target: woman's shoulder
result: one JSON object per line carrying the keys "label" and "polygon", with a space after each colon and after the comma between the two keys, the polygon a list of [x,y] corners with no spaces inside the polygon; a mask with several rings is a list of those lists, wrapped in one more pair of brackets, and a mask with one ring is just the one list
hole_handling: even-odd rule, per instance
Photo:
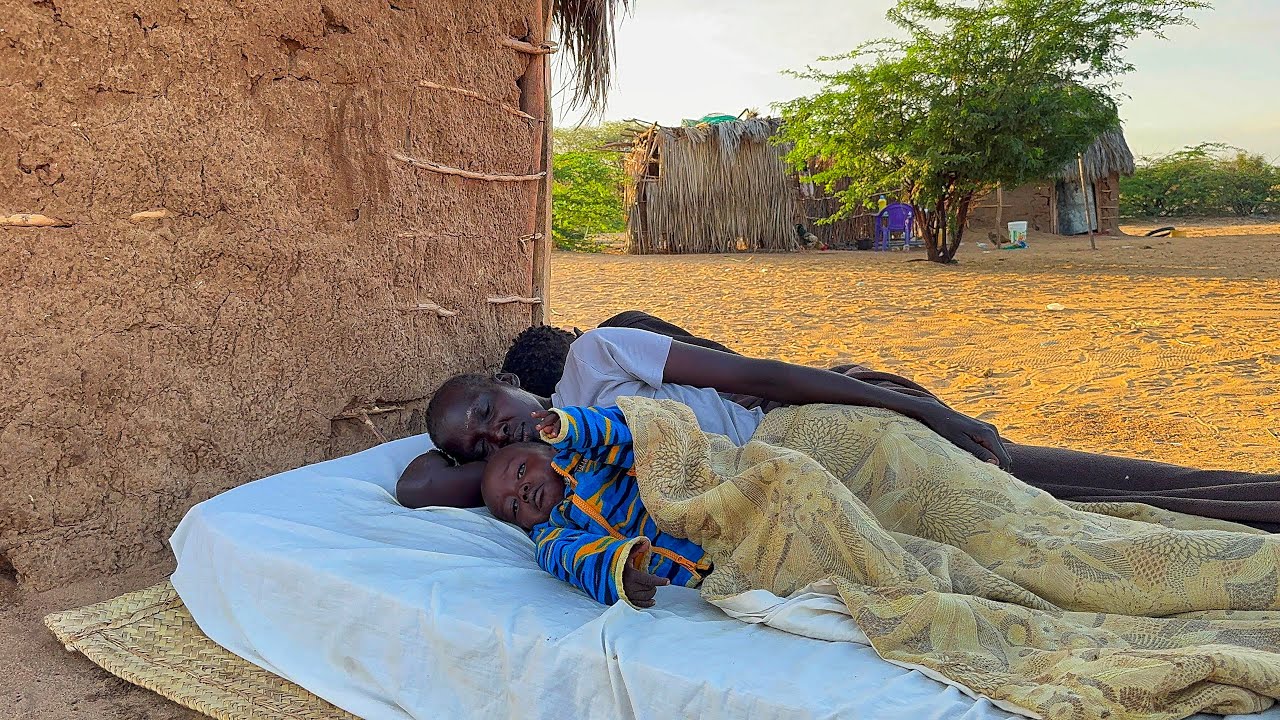
{"label": "woman's shoulder", "polygon": [[[627,381],[639,381],[648,384],[661,383],[662,374],[671,345],[671,338],[642,330],[627,328],[598,328],[585,333],[571,344],[565,366],[564,378],[580,374],[604,380]],[[591,403],[597,402],[597,398],[592,398]]]}
{"label": "woman's shoulder", "polygon": [[598,328],[586,332],[572,343],[569,350],[569,359],[588,362],[601,361],[615,361],[625,366],[627,359],[657,357],[664,362],[671,346],[671,338],[644,330],[629,328]]}
{"label": "woman's shoulder", "polygon": [[619,327],[601,327],[587,331],[573,341],[570,347],[570,354],[593,348],[605,346],[621,346],[626,347],[652,345],[660,345],[669,346],[671,339],[666,336],[640,329]]}

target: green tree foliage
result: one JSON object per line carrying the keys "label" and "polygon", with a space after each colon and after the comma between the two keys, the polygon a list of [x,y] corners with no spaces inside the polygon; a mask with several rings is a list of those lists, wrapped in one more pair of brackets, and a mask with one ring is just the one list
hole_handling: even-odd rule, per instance
{"label": "green tree foliage", "polygon": [[1163,156],[1144,159],[1134,176],[1121,180],[1121,213],[1130,216],[1249,216],[1280,206],[1280,169],[1268,162],[1265,157],[1223,144],[1206,143]]}
{"label": "green tree foliage", "polygon": [[[621,141],[629,128],[633,127],[631,123],[614,121],[595,125],[587,125],[568,127],[558,127],[553,130],[555,152],[598,151],[604,147]],[[610,152],[609,156],[613,159],[614,164],[621,166],[620,154]]]}
{"label": "green tree foliage", "polygon": [[622,195],[623,172],[621,166],[621,156],[618,152],[600,148],[621,139],[624,123],[607,123],[603,125],[556,129],[554,135],[552,203],[552,228],[555,245],[562,249],[594,252],[601,249],[601,244],[592,239],[596,234],[622,232],[626,226]]}
{"label": "green tree foliage", "polygon": [[1052,175],[1118,120],[1112,93],[1114,78],[1132,69],[1121,54],[1131,39],[1146,33],[1158,34],[1164,26],[1186,23],[1185,11],[1206,5],[1198,0],[900,0],[887,17],[903,31],[905,39],[872,41],[844,56],[824,60],[852,62],[850,68],[831,72],[811,69],[796,75],[821,83],[821,92],[782,105],[784,123],[780,140],[794,144],[788,158],[798,169],[817,168],[811,178],[842,199],[840,217],[855,212],[869,198],[885,192],[913,205],[931,260],[949,263],[958,249],[973,199],[1000,184],[1011,187]]}
{"label": "green tree foliage", "polygon": [[599,251],[602,247],[591,237],[598,234],[619,232],[625,229],[625,217],[621,194],[622,173],[620,169],[603,158],[601,152],[575,151],[556,154],[554,158],[553,207],[552,229],[556,246],[563,249],[586,251]]}

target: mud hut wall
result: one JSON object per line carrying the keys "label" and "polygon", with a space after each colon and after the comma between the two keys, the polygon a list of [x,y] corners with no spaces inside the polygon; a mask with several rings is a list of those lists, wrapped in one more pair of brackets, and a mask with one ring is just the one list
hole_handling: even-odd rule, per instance
{"label": "mud hut wall", "polygon": [[1120,197],[1119,185],[1120,177],[1117,172],[1111,175],[1100,178],[1095,182],[1093,199],[1097,204],[1098,231],[1103,234],[1110,235],[1116,235],[1120,233],[1119,201]]}
{"label": "mud hut wall", "polygon": [[[969,228],[1003,233],[1007,232],[1007,222],[1027,221],[1030,229],[1041,232],[1053,233],[1057,231],[1053,224],[1052,204],[1053,200],[1053,186],[1049,183],[1031,183],[1017,188],[1005,189],[1001,192],[1003,211],[997,212],[997,193],[993,191],[976,199],[970,213],[968,223]],[[997,213],[1001,219],[997,228]]]}
{"label": "mud hut wall", "polygon": [[[124,567],[159,551],[179,518],[194,503],[248,480],[373,445],[377,440],[359,410],[389,439],[424,430],[423,400],[448,373],[485,368],[530,320],[529,305],[486,303],[488,297],[531,293],[533,256],[518,243],[536,209],[539,182],[486,182],[426,171],[389,158],[392,152],[481,173],[535,173],[541,124],[504,110],[521,106],[519,80],[536,57],[501,46],[500,39],[542,26],[538,0],[462,3],[450,0],[289,0],[244,4],[142,0],[134,3],[7,2],[0,44],[0,215],[29,211],[66,220],[67,228],[0,228],[4,312],[0,337],[0,573],[38,590],[72,578]],[[430,301],[459,313],[448,317],[409,308]],[[161,209],[167,217],[129,220],[134,213]],[[473,91],[482,98],[423,85],[421,81]]]}
{"label": "mud hut wall", "polygon": [[647,159],[633,155],[628,161],[634,183],[628,194],[629,216],[628,251],[635,254],[662,253],[710,253],[744,251],[779,251],[797,248],[794,224],[801,221],[796,202],[796,180],[786,171],[780,147],[767,142],[741,142],[734,148],[724,148],[714,136],[699,143],[658,128],[658,140],[644,150],[647,157],[657,151],[658,178],[646,177]]}

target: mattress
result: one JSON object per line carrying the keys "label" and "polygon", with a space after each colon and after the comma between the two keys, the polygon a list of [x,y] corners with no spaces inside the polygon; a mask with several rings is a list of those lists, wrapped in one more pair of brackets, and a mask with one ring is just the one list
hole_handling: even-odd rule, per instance
{"label": "mattress", "polygon": [[[522,718],[820,718],[853,717],[990,720],[1018,717],[913,670],[882,662],[852,628],[845,643],[819,640],[780,630],[794,616],[811,623],[823,613],[822,596],[798,606],[757,590],[730,609],[741,621],[702,601],[694,589],[660,588],[655,609],[636,610],[623,603],[607,608],[537,568],[528,536],[479,509],[405,509],[394,500],[395,480],[411,459],[432,447],[426,435],[387,443],[358,454],[293,470],[238,487],[192,508],[170,538],[178,567],[171,581],[204,634],[234,653],[368,720],[517,717]],[[1280,720],[1276,708],[1259,717]]]}

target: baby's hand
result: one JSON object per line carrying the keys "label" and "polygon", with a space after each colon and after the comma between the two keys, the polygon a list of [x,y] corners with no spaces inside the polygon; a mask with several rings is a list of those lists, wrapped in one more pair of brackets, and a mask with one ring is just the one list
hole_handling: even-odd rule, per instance
{"label": "baby's hand", "polygon": [[647,539],[643,539],[633,547],[623,571],[623,589],[626,599],[636,606],[643,608],[649,608],[654,606],[657,587],[665,586],[671,584],[669,579],[656,576],[637,568],[636,565],[650,549],[651,545]]}
{"label": "baby's hand", "polygon": [[538,411],[532,413],[532,417],[538,422],[536,428],[543,440],[557,437],[560,432],[560,417],[558,413],[547,411]]}

